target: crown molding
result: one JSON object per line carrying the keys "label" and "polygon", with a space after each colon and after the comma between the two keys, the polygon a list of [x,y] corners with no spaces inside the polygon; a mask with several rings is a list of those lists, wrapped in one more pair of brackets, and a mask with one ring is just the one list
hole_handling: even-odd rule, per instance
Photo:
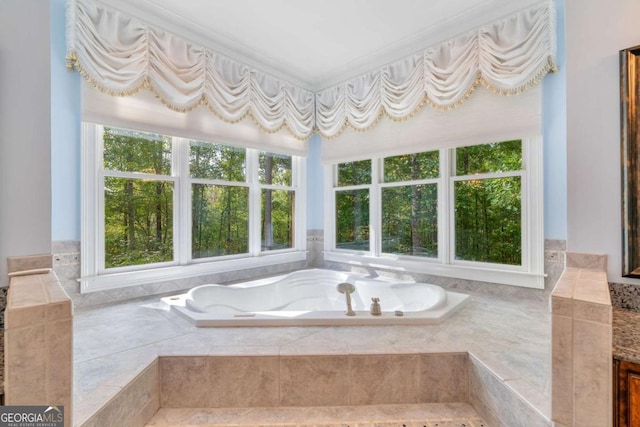
{"label": "crown molding", "polygon": [[147,0],[98,0],[125,13],[132,15],[145,22],[181,36],[191,41],[263,72],[276,78],[287,81],[312,92],[318,92],[422,51],[427,48],[541,2],[540,0],[486,0],[458,14],[441,21],[438,25],[432,26],[410,36],[390,43],[386,46],[357,57],[346,63],[338,64],[321,76],[308,75],[305,70],[289,63],[285,65],[281,62],[263,54],[254,48],[192,21],[167,9],[158,6]]}

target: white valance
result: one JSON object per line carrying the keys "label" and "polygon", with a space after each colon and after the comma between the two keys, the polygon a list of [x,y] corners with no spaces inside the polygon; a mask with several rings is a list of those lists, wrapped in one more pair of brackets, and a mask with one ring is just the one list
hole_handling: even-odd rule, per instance
{"label": "white valance", "polygon": [[265,132],[274,134],[285,129],[295,138],[305,140],[315,131],[326,139],[335,138],[347,128],[363,131],[375,126],[384,115],[395,121],[403,121],[413,116],[426,104],[442,111],[459,107],[480,84],[499,94],[512,95],[522,92],[538,82],[544,75],[555,68],[555,16],[552,1],[538,5],[439,44],[414,55],[315,94],[255,69],[92,0],[68,0],[67,19],[67,54],[68,66],[79,71],[90,84],[107,94],[120,96],[131,95],[147,87],[161,103],[178,112],[190,111],[203,104],[223,121],[234,124],[249,116]]}
{"label": "white valance", "polygon": [[531,137],[539,137],[542,133],[542,86],[538,85],[517,96],[497,96],[482,86],[462,105],[451,111],[444,111],[428,108],[417,112],[413,119],[402,122],[383,120],[375,127],[363,133],[348,128],[337,137],[323,141],[321,158],[323,163],[328,164],[413,153]]}
{"label": "white valance", "polygon": [[142,91],[127,97],[111,96],[95,89],[85,82],[82,86],[82,121],[111,126],[157,133],[242,147],[259,149],[275,153],[302,156],[307,156],[308,143],[296,138],[284,129],[274,133],[263,132],[250,121],[242,121],[234,124],[216,120],[206,108],[197,108],[185,114],[168,109],[148,91]]}
{"label": "white valance", "polygon": [[160,101],[173,110],[181,112],[189,111],[203,104],[225,122],[237,123],[249,115],[265,132],[275,133],[284,127],[298,139],[307,139],[313,131],[314,119],[314,97],[313,93],[265,74],[163,30],[147,24],[142,21],[90,0],[69,0],[67,6],[67,58],[69,67],[77,70],[94,86],[104,92],[121,96],[133,94],[143,88],[149,88]]}
{"label": "white valance", "polygon": [[550,71],[555,69],[555,16],[553,5],[549,2],[522,11],[516,14],[457,37],[393,64],[388,65],[316,94],[316,128],[324,138],[334,138],[349,126],[359,132],[376,125],[383,115],[397,122],[411,117],[426,103],[438,110],[449,110],[461,104],[478,85],[483,85],[495,92],[508,95],[519,93],[535,84]]}

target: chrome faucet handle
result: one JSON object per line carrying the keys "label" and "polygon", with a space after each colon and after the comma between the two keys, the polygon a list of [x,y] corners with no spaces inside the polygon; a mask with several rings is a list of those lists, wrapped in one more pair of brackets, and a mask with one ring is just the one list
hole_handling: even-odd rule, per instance
{"label": "chrome faucet handle", "polygon": [[378,297],[373,297],[371,298],[372,302],[370,309],[370,313],[375,316],[378,316],[382,314],[380,302],[380,298]]}

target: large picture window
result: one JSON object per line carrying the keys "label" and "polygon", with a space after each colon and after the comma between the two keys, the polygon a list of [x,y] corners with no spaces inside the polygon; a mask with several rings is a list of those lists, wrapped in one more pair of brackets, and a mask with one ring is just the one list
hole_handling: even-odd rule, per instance
{"label": "large picture window", "polygon": [[542,254],[541,141],[537,139],[523,139],[356,161],[328,166],[326,209],[336,220],[334,225],[325,221],[325,259],[364,265],[369,264],[425,273],[534,287],[543,287]]}
{"label": "large picture window", "polygon": [[83,198],[83,291],[89,291],[149,282],[162,278],[177,278],[236,269],[305,259],[304,239],[295,231],[304,227],[304,197],[299,193],[304,175],[304,158],[172,136],[84,123]]}
{"label": "large picture window", "polygon": [[174,180],[171,176],[171,160],[172,148],[170,138],[160,135],[105,127],[102,140],[103,148],[104,239],[105,268],[113,268],[174,261],[173,240],[173,206]]}

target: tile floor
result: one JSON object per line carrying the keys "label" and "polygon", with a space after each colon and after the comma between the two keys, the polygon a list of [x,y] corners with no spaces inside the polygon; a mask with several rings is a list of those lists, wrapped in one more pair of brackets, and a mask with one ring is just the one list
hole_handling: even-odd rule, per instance
{"label": "tile floor", "polygon": [[278,355],[373,354],[468,351],[476,355],[502,378],[509,381],[512,388],[548,417],[549,411],[550,314],[547,301],[502,298],[473,294],[470,302],[451,318],[438,325],[396,326],[229,328],[196,328],[173,312],[155,296],[99,307],[76,310],[74,320],[74,425],[81,425],[159,355]]}

